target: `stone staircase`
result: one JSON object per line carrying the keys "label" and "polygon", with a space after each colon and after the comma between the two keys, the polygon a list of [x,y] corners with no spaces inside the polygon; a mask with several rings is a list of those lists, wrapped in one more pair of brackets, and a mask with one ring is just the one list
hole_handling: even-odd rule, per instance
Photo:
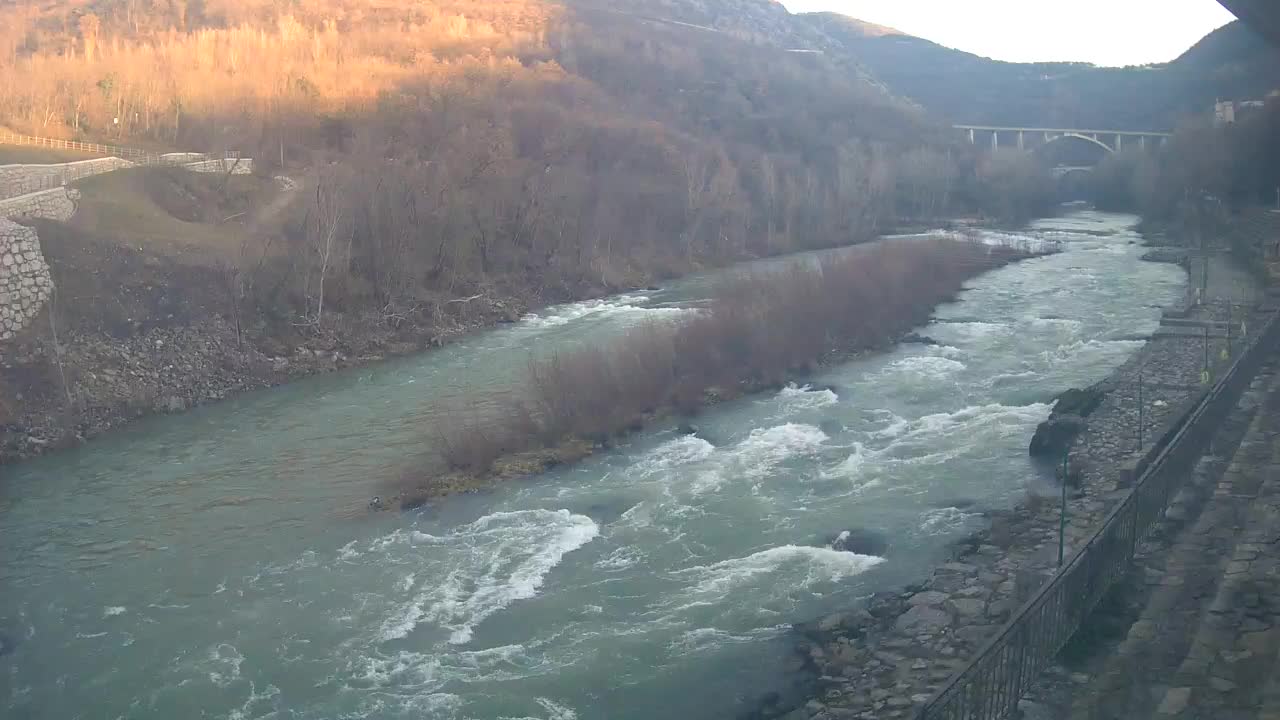
{"label": "stone staircase", "polygon": [[1274,360],[1262,371],[1214,440],[1216,455],[1205,456],[1170,507],[1167,520],[1139,558],[1139,566],[1119,592],[1128,608],[1116,612],[1133,620],[1117,646],[1085,663],[1085,672],[1059,672],[1072,680],[1039,694],[1052,711],[1043,716],[1076,720],[1280,720],[1280,372]]}

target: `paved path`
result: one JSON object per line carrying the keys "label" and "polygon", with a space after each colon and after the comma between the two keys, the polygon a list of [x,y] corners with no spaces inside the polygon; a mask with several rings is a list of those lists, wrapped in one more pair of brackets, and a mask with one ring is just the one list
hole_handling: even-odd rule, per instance
{"label": "paved path", "polygon": [[1280,720],[1280,454],[1280,375],[1274,361],[1258,378],[1215,439],[1216,451],[1230,453],[1229,465],[1214,457],[1205,458],[1169,512],[1169,520],[1140,556],[1135,569],[1095,621],[1100,626],[1130,623],[1118,643],[1096,643],[1081,661],[1072,662],[1070,648],[1064,661],[1031,695],[1025,706],[1028,718],[1069,718],[1073,720]]}

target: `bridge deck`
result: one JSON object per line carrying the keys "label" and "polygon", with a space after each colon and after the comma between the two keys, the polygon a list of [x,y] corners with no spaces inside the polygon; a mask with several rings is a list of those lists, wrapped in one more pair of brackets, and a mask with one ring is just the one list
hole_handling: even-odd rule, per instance
{"label": "bridge deck", "polygon": [[1099,129],[1046,128],[1028,127],[972,125],[957,124],[952,127],[959,130],[971,130],[989,132],[1055,133],[1062,134],[1099,135],[1139,137],[1173,137],[1173,133],[1161,131],[1107,130]]}

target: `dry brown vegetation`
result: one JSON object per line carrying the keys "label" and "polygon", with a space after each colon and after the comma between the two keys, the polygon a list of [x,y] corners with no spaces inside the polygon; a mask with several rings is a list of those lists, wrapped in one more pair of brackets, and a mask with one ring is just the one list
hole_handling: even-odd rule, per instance
{"label": "dry brown vegetation", "polygon": [[[235,310],[260,319],[276,333],[298,327],[320,334],[351,316],[404,325],[431,326],[443,305],[462,297],[514,295],[534,304],[600,293],[728,261],[865,241],[906,217],[942,217],[981,193],[1026,186],[1020,174],[1002,185],[977,179],[972,151],[946,148],[946,132],[872,81],[846,56],[785,53],[792,43],[824,44],[812,28],[768,3],[748,0],[720,13],[709,4],[500,0],[363,1],[325,0],[284,6],[259,0],[83,2],[60,0],[50,4],[12,3],[0,36],[0,121],[24,132],[193,150],[237,150],[253,156],[264,173],[283,165],[310,186],[268,264],[257,247],[235,271],[254,289]],[[752,19],[720,33],[642,20],[643,11],[712,24]],[[975,204],[1014,217],[1003,203]]]}
{"label": "dry brown vegetation", "polygon": [[[880,347],[926,320],[936,305],[953,297],[970,277],[1033,253],[1030,248],[998,247],[949,239],[914,239],[876,243],[810,263],[796,262],[781,269],[743,274],[722,284],[707,309],[680,322],[648,324],[632,330],[605,347],[584,347],[530,363],[525,382],[527,397],[505,396],[483,404],[496,410],[482,414],[459,411],[431,413],[448,421],[427,431],[450,470],[484,477],[498,460],[517,453],[538,452],[570,441],[576,452],[586,444],[598,444],[642,426],[648,420],[665,412],[693,413],[706,402],[780,384],[790,377],[808,372],[826,357]],[[423,488],[420,476],[407,479],[408,493],[433,492],[432,480]],[[538,455],[538,461],[556,461],[555,453]]]}

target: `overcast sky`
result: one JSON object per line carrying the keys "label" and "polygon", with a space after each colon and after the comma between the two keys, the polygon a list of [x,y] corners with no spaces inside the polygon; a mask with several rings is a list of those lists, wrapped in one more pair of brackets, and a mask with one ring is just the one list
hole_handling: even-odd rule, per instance
{"label": "overcast sky", "polygon": [[833,11],[900,30],[947,46],[998,59],[1018,62],[1071,60],[1113,66],[1165,62],[1175,58],[1205,35],[1235,18],[1214,0],[780,0],[791,12]]}

